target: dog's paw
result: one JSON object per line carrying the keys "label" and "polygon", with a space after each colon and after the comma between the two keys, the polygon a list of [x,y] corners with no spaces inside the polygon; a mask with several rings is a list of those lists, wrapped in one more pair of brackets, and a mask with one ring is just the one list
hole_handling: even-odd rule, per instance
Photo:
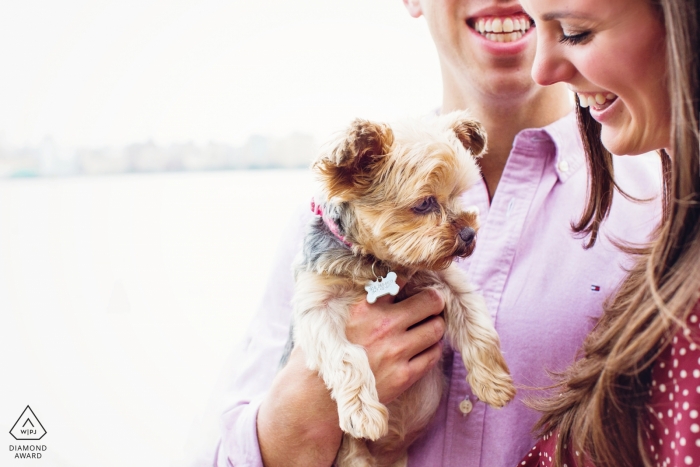
{"label": "dog's paw", "polygon": [[340,426],[343,431],[356,438],[363,438],[375,441],[388,433],[388,411],[384,405],[378,402],[376,403],[368,404],[361,401],[356,401],[357,403],[342,407],[339,404],[339,412]]}
{"label": "dog's paw", "polygon": [[471,371],[467,377],[467,381],[470,385],[475,395],[482,401],[496,408],[502,408],[515,397],[516,390],[511,377],[507,371],[486,371],[482,369],[479,371]]}

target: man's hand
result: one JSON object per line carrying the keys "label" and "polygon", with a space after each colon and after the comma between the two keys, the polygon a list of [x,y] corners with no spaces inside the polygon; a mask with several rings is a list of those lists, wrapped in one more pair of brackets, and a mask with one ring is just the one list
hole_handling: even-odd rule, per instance
{"label": "man's hand", "polygon": [[442,339],[445,329],[445,322],[441,314],[444,304],[438,293],[431,289],[427,289],[398,303],[393,303],[393,297],[387,296],[379,298],[375,304],[371,305],[364,301],[353,307],[346,325],[346,334],[349,341],[364,347],[367,353],[371,368],[374,374],[379,398],[382,403],[387,404],[396,398],[430,370],[440,359],[442,352]]}
{"label": "man's hand", "polygon": [[[388,404],[434,367],[442,355],[442,338],[446,324],[440,314],[444,306],[442,299],[433,289],[427,289],[398,303],[390,296],[381,297],[371,305],[364,300],[352,307],[346,327],[346,334],[349,341],[365,348],[375,378],[380,402]],[[342,440],[342,432],[339,427],[337,408],[321,378],[306,367],[303,351],[297,347],[292,351],[288,363],[278,374],[258,413],[258,437],[264,465],[268,467],[286,466],[325,467],[332,465]]]}

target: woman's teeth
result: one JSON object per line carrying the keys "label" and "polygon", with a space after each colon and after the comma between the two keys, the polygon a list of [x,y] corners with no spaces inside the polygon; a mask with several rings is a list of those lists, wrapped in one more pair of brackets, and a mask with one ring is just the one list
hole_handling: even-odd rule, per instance
{"label": "woman's teeth", "polygon": [[483,36],[489,40],[496,42],[511,42],[520,39],[529,29],[531,25],[531,21],[529,17],[525,15],[520,15],[516,16],[480,18],[474,21],[473,28]]}
{"label": "woman's teeth", "polygon": [[577,93],[579,101],[579,105],[582,107],[598,107],[602,106],[607,103],[610,103],[618,97],[612,93],[594,93],[596,94],[588,93]]}

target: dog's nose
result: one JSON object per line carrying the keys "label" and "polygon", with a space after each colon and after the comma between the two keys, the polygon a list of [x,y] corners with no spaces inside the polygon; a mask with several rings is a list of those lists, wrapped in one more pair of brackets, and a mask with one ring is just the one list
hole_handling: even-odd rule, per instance
{"label": "dog's nose", "polygon": [[476,233],[474,229],[470,227],[464,227],[459,233],[460,238],[467,244],[471,244],[475,237]]}

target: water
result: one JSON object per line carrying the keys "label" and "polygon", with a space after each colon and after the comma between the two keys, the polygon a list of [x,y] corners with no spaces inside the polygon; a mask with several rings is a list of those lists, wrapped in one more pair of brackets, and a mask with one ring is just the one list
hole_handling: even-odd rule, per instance
{"label": "water", "polygon": [[[9,429],[29,403],[48,433],[39,443],[46,445],[42,466],[109,466],[170,465],[180,457],[196,417],[202,412],[228,355],[242,336],[261,295],[277,244],[294,209],[308,205],[312,190],[307,170],[164,174],[82,178],[16,180],[0,182],[0,367],[4,373],[0,406],[0,425]],[[0,465],[20,463],[7,451],[0,455]]]}

